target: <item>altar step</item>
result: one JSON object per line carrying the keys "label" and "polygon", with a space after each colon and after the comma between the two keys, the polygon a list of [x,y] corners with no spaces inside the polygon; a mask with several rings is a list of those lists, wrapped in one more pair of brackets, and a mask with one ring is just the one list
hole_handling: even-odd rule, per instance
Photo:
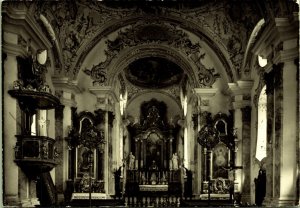
{"label": "altar step", "polygon": [[179,207],[180,205],[180,197],[172,196],[141,196],[139,197],[125,197],[125,204],[123,204],[127,207]]}
{"label": "altar step", "polygon": [[192,199],[188,200],[182,199],[180,205],[180,207],[232,207],[234,206],[232,202],[229,200],[210,200]]}
{"label": "altar step", "polygon": [[[93,199],[91,202],[91,206],[94,207],[124,207],[124,200],[118,199]],[[89,200],[83,199],[75,199],[77,200],[72,200],[68,206],[69,207],[90,207]]]}

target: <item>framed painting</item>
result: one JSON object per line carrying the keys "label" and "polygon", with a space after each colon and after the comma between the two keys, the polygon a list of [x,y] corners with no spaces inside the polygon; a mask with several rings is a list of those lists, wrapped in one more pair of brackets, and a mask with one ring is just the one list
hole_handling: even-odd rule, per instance
{"label": "framed painting", "polygon": [[228,172],[227,168],[229,164],[230,155],[229,151],[230,151],[227,147],[223,142],[219,142],[213,149],[212,154],[212,178],[214,179],[219,178],[223,178],[227,179],[228,177]]}
{"label": "framed painting", "polygon": [[91,163],[92,172],[91,176],[94,178],[96,178],[96,150],[94,150],[91,159],[93,160],[89,161],[90,151],[88,148],[81,145],[76,150],[76,178],[81,177],[86,173],[90,174],[89,173],[90,169],[90,165]]}

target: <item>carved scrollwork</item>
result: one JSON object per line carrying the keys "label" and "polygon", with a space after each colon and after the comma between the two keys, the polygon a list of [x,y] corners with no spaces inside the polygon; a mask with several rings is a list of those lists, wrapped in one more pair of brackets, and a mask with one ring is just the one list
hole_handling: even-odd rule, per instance
{"label": "carved scrollwork", "polygon": [[216,70],[213,68],[209,69],[201,68],[203,69],[199,69],[198,76],[199,82],[201,87],[211,87],[214,83],[217,80],[215,79],[221,76],[218,74],[214,74],[212,73]]}
{"label": "carved scrollwork", "polygon": [[84,72],[88,75],[94,80],[93,83],[94,86],[104,86],[107,80],[107,73],[105,68],[104,68],[102,63],[98,64],[100,65],[93,66],[91,70],[85,69]]}
{"label": "carved scrollwork", "polygon": [[197,140],[200,145],[205,147],[206,148],[210,149],[214,147],[219,141],[219,133],[217,129],[211,125],[207,125],[203,127],[202,127],[198,134],[198,136]]}

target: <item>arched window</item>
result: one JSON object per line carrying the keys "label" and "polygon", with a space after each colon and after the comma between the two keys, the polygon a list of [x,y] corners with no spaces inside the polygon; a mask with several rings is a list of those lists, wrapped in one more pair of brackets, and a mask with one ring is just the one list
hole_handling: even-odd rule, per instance
{"label": "arched window", "polygon": [[260,162],[265,156],[266,158],[266,152],[267,132],[267,101],[266,86],[264,86],[261,91],[260,94],[258,102],[258,116],[257,135],[256,155],[256,157]]}

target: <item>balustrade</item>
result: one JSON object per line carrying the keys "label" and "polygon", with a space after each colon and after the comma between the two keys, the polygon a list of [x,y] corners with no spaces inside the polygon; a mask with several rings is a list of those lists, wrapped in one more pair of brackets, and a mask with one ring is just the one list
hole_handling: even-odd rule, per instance
{"label": "balustrade", "polygon": [[180,197],[176,196],[133,196],[131,197],[126,197],[125,200],[125,206],[134,207],[179,207],[180,205]]}
{"label": "balustrade", "polygon": [[166,185],[170,183],[179,182],[181,181],[181,171],[179,170],[127,170],[127,183],[136,183],[140,185]]}

